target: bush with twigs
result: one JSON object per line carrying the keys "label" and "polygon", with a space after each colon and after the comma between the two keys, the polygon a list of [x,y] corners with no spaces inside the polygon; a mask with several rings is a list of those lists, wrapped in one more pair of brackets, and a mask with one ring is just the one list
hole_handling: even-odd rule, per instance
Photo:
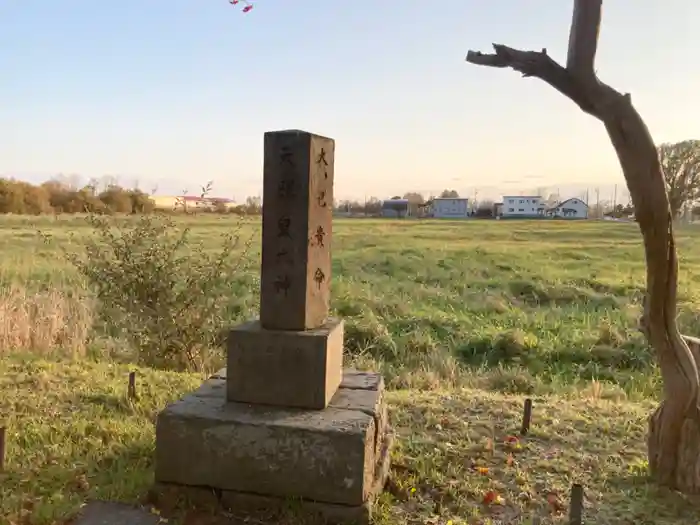
{"label": "bush with twigs", "polygon": [[255,286],[254,281],[247,282],[244,267],[249,261],[247,256],[250,239],[243,241],[240,237],[240,226],[221,239],[220,248],[213,252],[204,250],[200,243],[191,239],[189,228],[180,228],[171,217],[146,215],[129,219],[119,219],[97,214],[89,214],[87,218],[93,233],[78,253],[64,252],[67,258],[86,280],[97,301],[97,319],[105,333],[128,343],[140,364],[160,368],[198,370],[207,369],[220,353],[222,330],[231,317],[239,296],[232,290],[237,286]]}

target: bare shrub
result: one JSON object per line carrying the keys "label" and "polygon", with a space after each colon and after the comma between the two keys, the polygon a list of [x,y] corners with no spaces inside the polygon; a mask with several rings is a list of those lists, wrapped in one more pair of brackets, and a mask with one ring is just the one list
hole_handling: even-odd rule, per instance
{"label": "bare shrub", "polygon": [[228,320],[227,314],[236,298],[232,290],[243,274],[250,239],[242,243],[239,237],[240,223],[232,233],[221,238],[220,248],[212,252],[207,252],[201,244],[190,239],[189,228],[181,229],[170,217],[146,215],[127,220],[92,214],[86,219],[92,228],[92,234],[79,254],[63,252],[86,281],[97,300],[96,312],[103,331],[113,337],[121,338],[130,344],[141,364],[158,368],[205,370],[220,356],[221,333]]}

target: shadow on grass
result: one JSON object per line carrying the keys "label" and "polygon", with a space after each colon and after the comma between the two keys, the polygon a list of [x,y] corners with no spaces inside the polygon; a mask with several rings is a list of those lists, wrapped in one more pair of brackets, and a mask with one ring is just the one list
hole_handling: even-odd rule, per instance
{"label": "shadow on grass", "polygon": [[[618,493],[630,501],[647,500],[644,509],[635,510],[632,506],[628,511],[633,524],[647,524],[651,525],[657,523],[653,518],[656,513],[675,515],[680,520],[688,521],[697,520],[698,512],[700,508],[700,496],[691,496],[657,485],[648,474],[641,472],[630,472],[625,475],[613,475],[607,478],[605,484],[609,489]],[[590,513],[594,516],[595,510],[591,509]]]}
{"label": "shadow on grass", "polygon": [[4,517],[10,523],[30,523],[34,524],[57,523],[74,518],[84,503],[91,500],[110,500],[137,504],[152,484],[152,469],[153,445],[151,440],[139,440],[128,442],[113,442],[106,437],[101,442],[102,450],[99,454],[88,457],[74,457],[68,462],[50,458],[42,464],[27,468],[10,460],[1,476],[3,488],[9,492],[2,495]]}
{"label": "shadow on grass", "polygon": [[686,496],[658,487],[647,476],[645,436],[649,406],[587,399],[565,402],[553,396],[534,399],[531,431],[524,437],[517,435],[522,415],[523,398],[476,390],[457,392],[428,393],[405,392],[392,395],[392,423],[399,436],[392,475],[392,494],[387,503],[387,518],[380,524],[396,522],[401,515],[438,515],[441,523],[459,518],[469,523],[529,523],[525,519],[538,517],[542,524],[561,523],[565,520],[571,483],[580,483],[585,489],[585,522],[663,525],[695,525],[700,507],[700,498]]}
{"label": "shadow on grass", "polygon": [[623,335],[612,336],[603,329],[597,339],[584,340],[567,348],[559,346],[552,348],[535,334],[519,329],[512,329],[496,334],[487,334],[478,336],[463,342],[456,349],[457,355],[467,364],[486,367],[516,365],[533,373],[544,374],[568,375],[584,379],[615,380],[621,371],[638,371],[651,369],[655,364],[654,356],[640,334],[635,334],[628,339]]}

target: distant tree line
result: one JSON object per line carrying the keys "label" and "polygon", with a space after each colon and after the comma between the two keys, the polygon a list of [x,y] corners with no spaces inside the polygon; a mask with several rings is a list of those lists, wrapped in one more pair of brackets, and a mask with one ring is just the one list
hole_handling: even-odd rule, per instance
{"label": "distant tree line", "polygon": [[37,185],[12,179],[0,179],[0,214],[25,214],[30,215],[53,214],[69,214],[86,212],[103,213],[151,213],[154,209],[154,202],[147,194],[137,189],[126,189],[114,184],[99,190],[93,185],[88,185],[78,188],[59,180],[53,180]]}
{"label": "distant tree line", "polygon": [[[126,188],[116,183],[116,179],[108,177],[101,181],[94,180],[82,186],[72,179],[59,177],[38,185],[13,179],[0,178],[0,214],[67,214],[88,212],[103,213],[150,213],[156,210],[150,195],[136,188]],[[700,217],[700,140],[687,140],[675,143],[663,143],[658,146],[659,158],[664,173],[672,214],[676,219],[687,213],[696,218]],[[334,203],[336,211],[353,215],[377,216],[381,214],[383,201],[375,196],[362,200],[342,200]],[[622,204],[596,199],[589,205],[589,217],[593,218],[630,216],[635,212],[630,204]],[[238,206],[229,206],[222,203],[203,211],[244,215],[259,215],[262,211],[261,197],[251,196]],[[408,200],[409,215],[418,216],[421,209],[429,205],[431,199],[417,192],[405,192],[391,198]],[[493,201],[482,200],[475,203],[473,214],[477,216],[488,217],[493,215]],[[457,190],[445,189],[438,196],[442,198],[460,198]],[[545,199],[553,204],[560,199],[554,194]],[[185,205],[179,210],[177,205],[175,211],[190,211]]]}
{"label": "distant tree line", "polygon": [[[27,182],[14,179],[0,178],[0,214],[32,215],[89,213],[108,214],[146,214],[156,212],[192,212],[195,208],[188,208],[184,199],[172,209],[156,210],[156,205],[150,195],[136,188],[126,188],[112,182],[100,183],[94,181],[82,186],[76,185],[74,181],[58,178],[37,185]],[[263,211],[260,197],[248,197],[243,204],[236,206],[229,206],[224,203],[216,203],[207,209],[197,208],[197,213],[208,212],[225,214],[258,215]]]}
{"label": "distant tree line", "polygon": [[[141,214],[155,212],[187,212],[247,215],[261,215],[262,203],[259,196],[248,196],[242,204],[233,206],[220,202],[206,208],[188,206],[184,200],[173,209],[156,210],[155,202],[150,195],[136,188],[125,188],[113,182],[99,184],[94,181],[83,186],[79,186],[69,180],[55,179],[37,185],[13,179],[0,179],[0,214],[36,215],[49,214],[69,214],[89,212],[103,214]],[[343,200],[334,202],[334,209],[338,212],[351,215],[380,216],[382,212],[383,201],[376,197],[370,197],[364,200]],[[633,214],[633,209],[628,205],[612,205],[606,201],[591,207],[590,217],[606,216],[623,217]],[[418,217],[432,200],[417,192],[407,192],[402,195],[394,195],[392,199],[408,201],[409,215]],[[479,217],[493,217],[494,203],[490,200],[482,200],[477,202],[472,210],[473,215]],[[439,198],[460,198],[456,190],[444,190],[439,194]],[[700,215],[700,208],[694,207],[692,211],[694,216]]]}

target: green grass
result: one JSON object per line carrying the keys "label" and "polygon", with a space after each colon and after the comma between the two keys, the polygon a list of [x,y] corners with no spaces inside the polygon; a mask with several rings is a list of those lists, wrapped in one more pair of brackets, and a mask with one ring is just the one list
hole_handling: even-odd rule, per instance
{"label": "green grass", "polygon": [[[586,485],[588,517],[594,523],[697,523],[698,502],[658,489],[645,478],[645,420],[659,391],[660,381],[653,357],[637,329],[645,272],[640,233],[636,225],[589,222],[336,220],[333,243],[333,309],[346,319],[346,352],[351,365],[383,371],[391,390],[392,417],[399,436],[390,491],[381,498],[378,523],[499,523],[521,523],[535,515],[544,516],[544,523],[565,523],[550,492],[563,501],[572,481]],[[138,502],[152,481],[153,417],[166,404],[198,385],[200,376],[139,369],[140,400],[129,403],[125,397],[129,354],[115,341],[93,334],[85,346],[91,323],[82,282],[61,257],[57,245],[76,250],[89,230],[81,219],[34,219],[4,216],[0,225],[0,281],[23,294],[5,293],[0,303],[6,318],[0,328],[0,414],[6,417],[8,429],[7,470],[0,477],[0,514],[17,523],[23,515],[40,524],[66,520],[89,497]],[[700,334],[696,304],[700,295],[700,230],[690,227],[677,233],[681,260],[679,320],[683,333]],[[230,286],[238,301],[227,322],[232,324],[255,315],[258,302],[255,263],[247,276]],[[232,230],[236,219],[204,216],[186,220],[195,238],[214,250],[221,235]],[[504,450],[503,439],[516,430],[523,394],[536,398],[533,432],[517,450]],[[246,222],[241,235],[257,239],[248,256],[259,258],[259,222]],[[18,300],[38,305],[36,297],[54,298],[18,320]],[[48,336],[18,337],[17,331],[52,325]],[[500,504],[482,504],[489,490],[503,499]],[[52,340],[37,350],[36,340]],[[61,323],[46,323],[61,313]]]}

